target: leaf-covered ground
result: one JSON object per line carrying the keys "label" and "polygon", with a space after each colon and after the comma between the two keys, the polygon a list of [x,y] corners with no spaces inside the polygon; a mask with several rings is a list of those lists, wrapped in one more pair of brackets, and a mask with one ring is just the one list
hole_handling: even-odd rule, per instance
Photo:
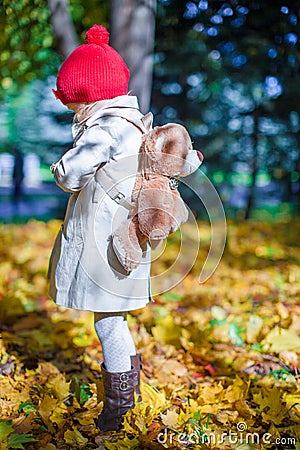
{"label": "leaf-covered ground", "polygon": [[[129,316],[129,323],[138,348],[144,359],[142,382],[143,401],[125,416],[123,430],[117,433],[101,433],[95,428],[93,420],[101,412],[103,395],[99,365],[103,356],[94,331],[92,314],[57,308],[47,296],[46,272],[49,254],[59,223],[55,221],[45,223],[32,221],[24,225],[1,225],[0,296],[0,321],[2,336],[0,343],[0,449],[120,449],[208,448],[213,449],[299,449],[300,431],[300,323],[299,319],[300,287],[300,221],[279,224],[251,223],[229,224],[226,251],[216,272],[203,286],[198,284],[199,271],[206,255],[210,228],[204,223],[198,224],[202,240],[198,259],[191,273],[172,291],[156,297],[155,302]],[[163,255],[153,265],[154,274],[168,265],[179,243],[175,235]]]}

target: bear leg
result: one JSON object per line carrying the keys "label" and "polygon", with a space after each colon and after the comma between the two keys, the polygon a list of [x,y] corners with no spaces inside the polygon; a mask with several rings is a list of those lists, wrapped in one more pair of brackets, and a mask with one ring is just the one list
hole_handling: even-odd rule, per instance
{"label": "bear leg", "polygon": [[134,217],[133,219],[129,219],[113,233],[113,240],[112,242],[114,250],[118,259],[126,271],[130,272],[136,268],[137,268],[142,258],[142,250],[141,245],[146,238],[143,238],[137,225],[137,222]]}

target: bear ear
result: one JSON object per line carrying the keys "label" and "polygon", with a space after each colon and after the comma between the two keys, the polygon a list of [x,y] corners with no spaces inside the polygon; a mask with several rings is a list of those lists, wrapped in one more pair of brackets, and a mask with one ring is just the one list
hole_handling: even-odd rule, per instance
{"label": "bear ear", "polygon": [[155,151],[161,153],[162,153],[163,146],[165,141],[165,133],[160,133],[157,138],[155,142]]}
{"label": "bear ear", "polygon": [[148,139],[146,141],[145,150],[149,157],[152,161],[157,161],[161,159],[163,151],[162,152],[165,141],[166,135],[162,132],[157,133],[157,129],[153,129],[155,130],[148,135]]}
{"label": "bear ear", "polygon": [[143,119],[141,119],[148,133],[151,130],[153,121],[153,114],[150,112],[141,118]]}

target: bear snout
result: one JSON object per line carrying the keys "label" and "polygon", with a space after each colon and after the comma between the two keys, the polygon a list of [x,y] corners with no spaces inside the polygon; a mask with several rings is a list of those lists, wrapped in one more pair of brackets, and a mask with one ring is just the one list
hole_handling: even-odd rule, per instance
{"label": "bear snout", "polygon": [[198,150],[196,150],[197,154],[198,157],[201,162],[203,162],[204,157],[202,153]]}

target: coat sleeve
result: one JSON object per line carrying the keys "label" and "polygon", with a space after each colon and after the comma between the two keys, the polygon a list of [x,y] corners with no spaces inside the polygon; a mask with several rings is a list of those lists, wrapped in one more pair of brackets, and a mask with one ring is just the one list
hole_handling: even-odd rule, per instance
{"label": "coat sleeve", "polygon": [[77,141],[76,146],[67,151],[58,162],[52,165],[51,168],[57,185],[65,191],[72,192],[80,191],[89,181],[94,175],[98,167],[109,160],[115,144],[112,136],[107,132],[100,128],[97,123],[84,132],[81,138]]}

